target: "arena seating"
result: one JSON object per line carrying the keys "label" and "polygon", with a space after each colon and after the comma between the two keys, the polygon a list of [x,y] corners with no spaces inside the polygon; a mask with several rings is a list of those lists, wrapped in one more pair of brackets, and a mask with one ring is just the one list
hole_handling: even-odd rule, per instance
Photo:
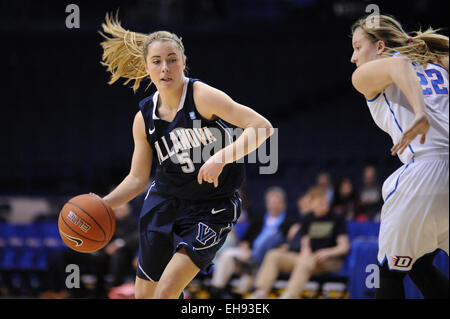
{"label": "arena seating", "polygon": [[[5,277],[1,274],[23,272],[33,273],[46,271],[47,267],[46,257],[53,251],[66,248],[59,235],[56,221],[44,221],[30,224],[18,225],[9,224],[5,222],[0,222],[0,279]],[[345,289],[348,293],[347,297],[354,299],[374,298],[374,290],[366,287],[366,279],[370,273],[365,271],[368,265],[377,264],[377,238],[379,230],[379,223],[371,222],[347,222],[348,231],[351,242],[351,249],[345,260],[344,268],[340,271],[321,276],[313,276],[310,281],[318,283],[322,289],[328,284],[337,282],[345,284]],[[449,257],[442,251],[435,259],[435,263],[448,277],[449,271]],[[405,280],[405,292],[407,298],[422,298],[421,294],[408,277]],[[280,276],[281,287],[286,284],[288,276]],[[201,274],[200,278],[207,278],[209,274]]]}
{"label": "arena seating", "polygon": [[41,222],[29,224],[23,224],[17,225],[4,222],[0,222],[0,288],[10,286],[9,289],[16,291],[16,295],[30,295],[30,290],[39,288],[39,275],[47,270],[47,256],[53,251],[67,248],[60,238],[56,222]]}

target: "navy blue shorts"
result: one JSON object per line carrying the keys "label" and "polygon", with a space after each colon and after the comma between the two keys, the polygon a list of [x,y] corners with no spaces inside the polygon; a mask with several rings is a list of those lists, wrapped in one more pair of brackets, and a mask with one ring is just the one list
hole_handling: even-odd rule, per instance
{"label": "navy blue shorts", "polygon": [[[237,192],[232,196],[227,198],[204,201],[191,201],[172,198],[164,198],[157,194],[157,200],[152,200],[151,194],[144,205],[139,224],[139,252],[137,274],[139,278],[155,282],[159,280],[165,268],[178,248],[184,247],[188,255],[196,266],[202,270],[208,271],[217,252],[224,242],[227,235],[235,224],[241,213],[241,201]],[[148,204],[148,202],[156,204]]]}

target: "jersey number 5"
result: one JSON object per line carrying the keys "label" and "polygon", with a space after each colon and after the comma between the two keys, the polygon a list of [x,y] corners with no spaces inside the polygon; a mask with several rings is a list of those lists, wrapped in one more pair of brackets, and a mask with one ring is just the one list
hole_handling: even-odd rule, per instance
{"label": "jersey number 5", "polygon": [[184,152],[182,152],[177,154],[177,157],[180,165],[182,165],[181,168],[184,173],[191,173],[195,171],[195,167],[188,153]]}
{"label": "jersey number 5", "polygon": [[[445,87],[441,87],[444,83],[444,79],[440,71],[439,71],[435,69],[427,69],[429,70],[425,70],[425,74],[417,72],[417,74],[420,80],[420,84],[422,85],[423,89],[423,94],[426,95],[431,95],[433,92],[432,88],[433,88],[435,93],[438,94],[448,94],[448,89]],[[432,89],[430,86],[430,80],[431,82]]]}

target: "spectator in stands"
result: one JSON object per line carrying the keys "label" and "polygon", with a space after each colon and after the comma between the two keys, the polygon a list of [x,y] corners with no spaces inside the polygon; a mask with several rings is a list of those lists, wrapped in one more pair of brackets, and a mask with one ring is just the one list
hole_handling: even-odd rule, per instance
{"label": "spectator in stands", "polygon": [[132,267],[132,262],[137,252],[139,243],[138,240],[137,217],[132,211],[130,204],[127,204],[119,207],[114,210],[117,225],[115,233],[110,243],[106,246],[105,251],[109,258],[109,272],[112,277],[112,285],[115,286],[121,285],[129,274],[134,280],[134,271]]}
{"label": "spectator in stands", "polygon": [[292,272],[286,290],[280,298],[286,299],[291,298],[296,298],[301,294],[304,285],[309,279],[312,274],[316,274],[339,271],[343,264],[343,258],[348,253],[350,246],[346,228],[346,222],[342,215],[338,215],[330,211],[330,206],[327,200],[327,190],[321,187],[313,187],[309,193],[311,200],[311,207],[312,213],[308,214],[303,220],[300,230],[301,246],[300,252],[291,251],[287,251],[286,248],[274,249],[268,252],[257,275],[255,285],[255,290],[252,295],[252,298],[266,298],[270,292],[275,281],[278,278],[280,271],[287,272]]}
{"label": "spectator in stands", "polygon": [[307,191],[299,196],[297,200],[297,209],[299,214],[300,222],[304,217],[305,216],[311,212],[311,197],[309,193],[309,191]]}
{"label": "spectator in stands", "polygon": [[369,165],[364,168],[363,175],[363,186],[360,192],[359,203],[361,214],[361,219],[368,220],[379,221],[380,217],[381,208],[383,203],[380,184],[378,183],[376,170],[374,166]]}
{"label": "spectator in stands", "polygon": [[332,203],[334,195],[334,190],[330,175],[326,172],[322,172],[317,175],[316,180],[316,186],[319,186],[325,188],[327,193],[327,197],[328,203]]}
{"label": "spectator in stands", "polygon": [[356,219],[359,213],[359,209],[358,205],[359,203],[358,199],[358,195],[353,185],[352,181],[347,177],[343,177],[336,185],[332,206],[333,211],[338,214],[343,215],[347,221]]}
{"label": "spectator in stands", "polygon": [[211,285],[211,298],[221,298],[226,292],[227,286],[233,274],[238,273],[245,276],[241,279],[242,284],[239,291],[241,294],[247,291],[251,284],[250,280],[254,269],[258,267],[267,251],[285,242],[287,233],[295,220],[288,216],[286,209],[286,193],[281,187],[271,187],[266,191],[265,198],[267,213],[261,218],[255,217],[250,222],[250,224],[243,238],[239,243],[237,247],[231,247],[223,251],[218,257],[213,273]]}
{"label": "spectator in stands", "polygon": [[305,216],[311,212],[311,198],[308,191],[305,193],[300,195],[297,200],[297,208],[299,217],[297,222],[292,225],[289,230],[286,237],[287,241],[288,242],[279,247],[285,246],[289,251],[294,251],[298,252],[300,249],[300,237],[301,231],[300,233],[301,224]]}

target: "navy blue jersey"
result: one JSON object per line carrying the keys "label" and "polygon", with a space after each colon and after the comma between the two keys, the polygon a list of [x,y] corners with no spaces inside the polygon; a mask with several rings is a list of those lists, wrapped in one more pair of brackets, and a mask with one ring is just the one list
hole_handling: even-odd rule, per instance
{"label": "navy blue jersey", "polygon": [[193,83],[198,80],[186,78],[179,107],[176,115],[172,122],[165,121],[158,117],[157,107],[159,91],[140,101],[139,106],[144,119],[147,137],[153,151],[153,161],[157,163],[155,178],[150,190],[150,194],[157,194],[191,200],[207,200],[228,197],[232,196],[242,183],[245,175],[243,163],[232,163],[225,165],[218,179],[219,184],[216,189],[212,183],[203,182],[200,186],[197,180],[198,172],[207,159],[222,148],[232,143],[236,137],[231,130],[231,126],[220,119],[210,121],[202,117],[196,109],[193,96]]}

